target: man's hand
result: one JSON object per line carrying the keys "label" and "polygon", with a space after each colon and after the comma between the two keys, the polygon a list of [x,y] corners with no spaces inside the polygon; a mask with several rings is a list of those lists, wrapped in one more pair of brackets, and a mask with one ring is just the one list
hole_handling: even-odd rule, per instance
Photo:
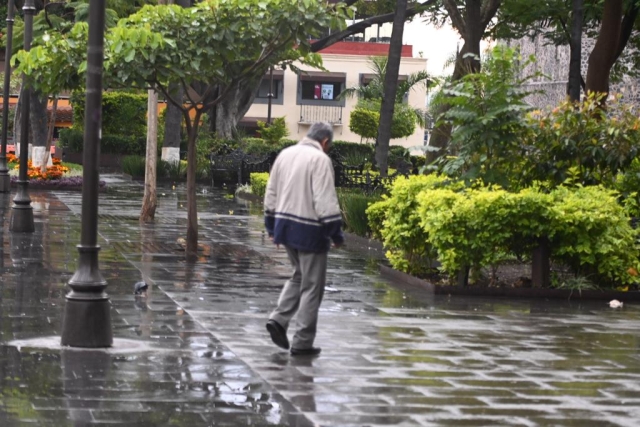
{"label": "man's hand", "polygon": [[340,243],[333,243],[333,247],[336,249],[338,249],[344,246],[344,242]]}
{"label": "man's hand", "polygon": [[[274,241],[274,236],[269,236],[271,241],[272,241],[273,244]],[[280,249],[280,244],[276,244],[277,249]]]}

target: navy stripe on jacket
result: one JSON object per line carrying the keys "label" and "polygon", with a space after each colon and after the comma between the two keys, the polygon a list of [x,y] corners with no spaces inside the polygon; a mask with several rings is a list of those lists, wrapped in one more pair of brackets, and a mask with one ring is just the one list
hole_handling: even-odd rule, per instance
{"label": "navy stripe on jacket", "polygon": [[274,239],[274,243],[284,245],[291,248],[307,252],[327,252],[330,248],[331,240],[338,245],[344,243],[344,238],[341,229],[342,221],[339,214],[335,220],[333,216],[322,220],[322,223],[314,219],[299,218],[293,215],[277,213],[265,211],[265,224],[267,231]]}

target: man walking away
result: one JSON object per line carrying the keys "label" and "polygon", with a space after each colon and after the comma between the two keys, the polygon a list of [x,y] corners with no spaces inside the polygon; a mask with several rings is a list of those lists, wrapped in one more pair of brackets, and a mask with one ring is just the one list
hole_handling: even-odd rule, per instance
{"label": "man walking away", "polygon": [[317,328],[318,312],[324,293],[327,264],[327,255],[332,242],[337,247],[343,244],[344,238],[341,230],[342,220],[334,182],[334,172],[332,163],[327,153],[331,147],[333,136],[332,126],[324,121],[312,125],[306,137],[297,144],[282,151],[272,167],[264,199],[266,229],[275,244],[285,246],[289,258],[295,270],[291,279],[286,282],[279,298],[277,307],[271,314],[266,326],[274,343],[283,349],[289,349],[287,330],[292,317],[297,313],[298,329],[295,333],[290,351],[292,355],[318,355],[322,349],[313,346]]}

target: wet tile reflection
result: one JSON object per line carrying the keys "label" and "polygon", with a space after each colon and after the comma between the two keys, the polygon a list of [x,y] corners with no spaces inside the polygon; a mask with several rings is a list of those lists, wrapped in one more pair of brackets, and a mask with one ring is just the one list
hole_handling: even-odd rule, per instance
{"label": "wet tile reflection", "polygon": [[[252,206],[225,198],[221,192],[199,193],[200,233],[205,250],[196,264],[186,264],[177,239],[184,236],[186,220],[186,199],[183,187],[163,189],[155,225],[140,225],[138,219],[142,186],[116,181],[111,192],[101,195],[100,215],[101,265],[111,293],[114,336],[150,343],[151,349],[136,353],[80,352],[11,347],[6,342],[59,334],[66,282],[76,268],[80,223],[80,193],[37,193],[36,234],[25,236],[12,235],[7,229],[10,199],[0,194],[0,216],[4,216],[0,249],[0,351],[0,425],[36,424],[62,426],[98,424],[145,425],[361,426],[366,425],[488,426],[507,425],[538,426],[599,425],[636,426],[640,417],[640,309],[630,304],[615,312],[602,303],[435,297],[424,290],[385,282],[366,259],[345,249],[331,254],[328,282],[335,291],[327,293],[321,310],[318,343],[324,350],[319,358],[293,358],[272,345],[263,324],[291,270],[285,253],[272,247]],[[133,284],[143,279],[150,285],[146,298],[133,296]]]}

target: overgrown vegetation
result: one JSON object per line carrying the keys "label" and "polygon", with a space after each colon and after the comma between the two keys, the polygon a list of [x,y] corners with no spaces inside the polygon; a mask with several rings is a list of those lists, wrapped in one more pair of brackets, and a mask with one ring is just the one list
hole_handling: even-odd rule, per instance
{"label": "overgrown vegetation", "polygon": [[269,173],[251,173],[250,176],[251,193],[259,197],[264,198],[266,191],[267,184],[269,179]]}

